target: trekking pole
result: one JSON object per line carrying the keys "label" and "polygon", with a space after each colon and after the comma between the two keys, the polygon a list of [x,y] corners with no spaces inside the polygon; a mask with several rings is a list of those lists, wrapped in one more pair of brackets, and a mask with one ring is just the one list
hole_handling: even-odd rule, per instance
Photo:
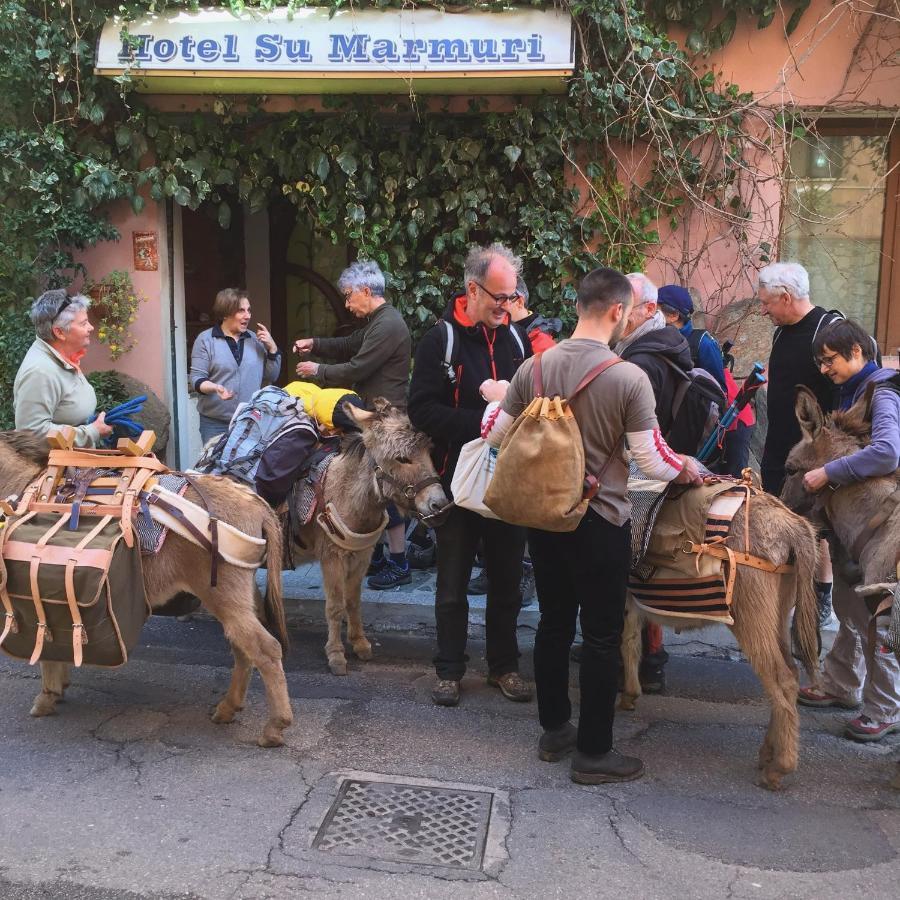
{"label": "trekking pole", "polygon": [[720,440],[729,427],[751,400],[753,395],[766,381],[763,364],[756,361],[751,372],[746,379],[732,402],[726,409],[721,417],[717,427],[713,430],[697,457],[698,461],[703,462],[710,458],[718,446]]}

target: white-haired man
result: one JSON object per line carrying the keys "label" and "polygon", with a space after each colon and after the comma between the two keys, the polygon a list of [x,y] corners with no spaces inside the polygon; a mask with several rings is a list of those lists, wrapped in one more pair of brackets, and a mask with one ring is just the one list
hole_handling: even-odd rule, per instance
{"label": "white-haired man", "polygon": [[[834,386],[816,364],[812,347],[817,333],[825,326],[842,317],[812,303],[810,299],[809,278],[806,268],[795,262],[777,262],[764,267],[759,273],[758,295],[763,315],[768,316],[776,327],[767,370],[768,384],[767,400],[768,428],[761,464],[762,483],[765,490],[776,496],[780,495],[785,477],[785,461],[790,450],[802,437],[794,409],[796,386],[802,385],[812,390],[824,412],[831,411],[834,400]],[[819,603],[820,626],[832,622],[832,573],[826,544],[823,540],[823,555],[816,577],[816,590]]]}

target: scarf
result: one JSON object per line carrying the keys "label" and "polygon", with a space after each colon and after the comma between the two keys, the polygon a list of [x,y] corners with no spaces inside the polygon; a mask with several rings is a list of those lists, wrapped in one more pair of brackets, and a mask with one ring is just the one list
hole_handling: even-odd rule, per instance
{"label": "scarf", "polygon": [[619,340],[614,349],[614,353],[621,356],[625,349],[636,340],[642,336],[653,331],[666,327],[665,317],[661,311],[657,310],[655,314],[636,328],[635,330],[625,337]]}
{"label": "scarf", "polygon": [[879,367],[875,361],[868,361],[864,367],[857,373],[849,378],[844,384],[840,385],[839,410],[848,410],[853,404],[854,400],[854,396],[857,390]]}

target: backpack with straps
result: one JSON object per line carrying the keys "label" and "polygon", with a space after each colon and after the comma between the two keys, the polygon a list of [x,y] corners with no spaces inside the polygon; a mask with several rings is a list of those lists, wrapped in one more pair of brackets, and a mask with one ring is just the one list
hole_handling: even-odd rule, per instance
{"label": "backpack with straps", "polygon": [[317,429],[305,410],[302,400],[275,386],[268,386],[255,392],[247,403],[239,405],[225,434],[211,447],[206,450],[194,468],[203,474],[226,475],[249,485],[270,503],[277,504],[293,483],[318,437]]}
{"label": "backpack with straps", "polygon": [[[715,378],[704,369],[696,367],[686,372],[665,355],[656,354],[672,371],[677,379],[672,405],[671,425],[664,436],[666,441],[675,452],[695,456],[704,446],[709,437],[717,427],[720,419],[727,407],[727,398]],[[703,460],[708,465],[717,461],[718,456]],[[721,448],[716,453],[721,454]]]}
{"label": "backpack with straps", "polygon": [[[442,364],[449,382],[453,385],[456,381],[456,359],[454,358],[455,342],[455,338],[454,329],[452,323],[445,319],[438,320],[444,325],[445,333],[445,349]],[[518,346],[523,358],[525,357],[525,348],[521,337],[516,328],[510,325],[509,331]]]}
{"label": "backpack with straps", "polygon": [[608,467],[620,454],[624,441],[624,434],[597,476],[586,474],[584,449],[580,430],[571,408],[571,401],[594,380],[623,359],[615,356],[589,370],[568,398],[544,395],[540,354],[535,358],[533,370],[533,399],[514,422],[501,444],[492,478],[484,496],[484,504],[502,520],[512,524],[557,532],[573,531],[577,528],[598,488]]}

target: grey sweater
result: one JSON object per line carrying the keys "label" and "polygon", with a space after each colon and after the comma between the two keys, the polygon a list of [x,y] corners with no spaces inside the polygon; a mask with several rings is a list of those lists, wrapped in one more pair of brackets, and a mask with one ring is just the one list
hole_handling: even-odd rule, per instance
{"label": "grey sweater", "polygon": [[411,340],[409,331],[400,313],[391,304],[385,303],[374,311],[365,327],[345,337],[315,339],[311,352],[323,358],[337,360],[337,364],[321,364],[314,380],[322,387],[352,387],[369,407],[376,397],[383,397],[393,404],[402,407],[406,407],[411,351]]}
{"label": "grey sweater", "polygon": [[213,329],[207,329],[197,336],[192,350],[189,383],[194,386],[204,379],[223,385],[234,393],[234,397],[226,401],[221,400],[218,394],[199,394],[198,410],[201,415],[220,421],[230,421],[238,405],[249,400],[252,394],[266,384],[273,383],[278,378],[281,368],[281,352],[270,358],[264,346],[253,333],[243,340],[243,356],[239,367],[226,340],[213,335]]}

